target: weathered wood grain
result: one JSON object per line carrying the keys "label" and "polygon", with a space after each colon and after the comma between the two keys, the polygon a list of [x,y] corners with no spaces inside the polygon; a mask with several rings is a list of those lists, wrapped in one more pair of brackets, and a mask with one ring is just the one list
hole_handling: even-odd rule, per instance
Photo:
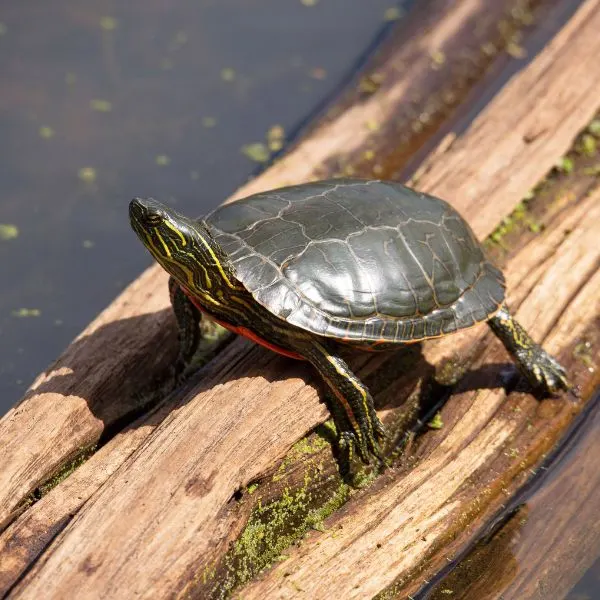
{"label": "weathered wood grain", "polygon": [[[598,432],[600,425],[600,394],[596,396],[577,418],[573,428],[536,474],[531,484],[513,498],[488,527],[481,531],[478,542],[445,576],[421,591],[416,597],[420,600],[440,600],[450,595],[458,600],[477,600],[497,598],[523,598],[541,600],[548,598],[566,598],[573,587],[600,554],[600,505],[596,500],[600,487],[600,473],[597,467],[597,459],[600,442]],[[600,272],[595,286],[600,290]],[[595,368],[590,361],[588,368]]]}
{"label": "weathered wood grain", "polygon": [[[152,269],[140,277],[75,340],[57,362],[37,378],[21,402],[7,413],[0,421],[0,511],[0,530],[18,514],[20,505],[36,486],[49,479],[60,466],[97,441],[106,427],[117,421],[136,407],[134,394],[142,388],[135,374],[143,364],[142,371],[150,382],[153,373],[176,357],[176,333],[164,291],[168,277]],[[135,330],[144,334],[134,335]]]}
{"label": "weathered wood grain", "polygon": [[[326,415],[313,389],[302,381],[309,372],[298,364],[295,376],[289,377],[289,362],[257,349],[243,350],[249,346],[240,340],[228,347],[212,364],[210,373],[195,392],[180,401],[171,413],[89,501],[48,549],[23,582],[13,592],[13,597],[26,597],[42,590],[49,598],[76,587],[84,597],[99,593],[113,595],[124,589],[144,595],[153,584],[152,595],[171,594],[182,588],[216,546],[225,545],[231,523],[222,523],[217,516],[236,490],[273,466],[291,444]],[[502,393],[496,390],[484,394],[483,408],[472,419],[474,425],[502,402]],[[505,214],[537,180],[522,180],[522,190],[501,196]],[[554,145],[556,154],[552,162],[568,147],[576,129],[567,134],[562,130],[557,138],[547,137],[545,143]],[[451,429],[454,437],[447,441],[447,453],[459,450],[461,443],[451,447],[452,440],[461,435],[460,427]],[[482,151],[479,140],[475,139],[469,155],[473,164]],[[503,439],[503,434],[494,430],[482,433],[491,444]],[[490,106],[478,118],[500,119],[497,108]],[[547,88],[552,95],[553,72],[551,66],[545,72]],[[539,319],[537,323],[539,338],[552,325]],[[535,290],[527,295],[527,303],[539,293],[535,278],[528,285]],[[582,261],[577,247],[568,251],[569,260]],[[486,210],[483,203],[472,208],[470,217]],[[499,181],[491,177],[488,192],[496,191]],[[485,222],[477,232],[493,228],[494,224]],[[445,455],[429,461],[430,469],[443,459]],[[584,25],[580,19],[574,26],[581,29]],[[537,271],[530,266],[526,275]],[[528,113],[521,118],[526,126]],[[582,238],[589,244],[589,233]],[[588,119],[593,111],[590,101]]]}
{"label": "weathered wood grain", "polygon": [[[0,422],[0,531],[19,514],[28,495],[85,448],[94,445],[106,431],[117,427],[140,408],[139,392],[171,362],[176,351],[172,315],[167,309],[166,276],[158,267],[150,269],[128,288],[88,327],[56,362],[40,375],[22,400]],[[377,68],[387,81],[365,101],[359,99],[349,109],[352,119],[339,114],[335,130],[344,134],[335,136],[327,119],[325,135],[317,128],[294,149],[290,156],[244,188],[241,194],[313,178],[316,173],[331,176],[339,166],[334,157],[349,152],[348,135],[351,130],[359,130],[362,143],[399,135],[410,132],[413,113],[406,113],[405,108],[414,96],[431,97],[431,89],[451,88],[459,72],[463,94],[492,58],[476,61],[462,54],[462,45],[468,43],[472,49],[493,39],[497,49],[503,46],[496,28],[498,17],[521,3],[515,0],[494,3],[492,8],[481,0],[437,0],[416,11],[410,34],[392,40],[386,60]],[[368,125],[378,103],[387,107],[385,114],[397,112],[406,116],[402,124],[381,122],[378,132]],[[445,69],[436,69],[431,58],[441,48],[445,53]],[[320,144],[327,148],[326,155],[316,149]]]}

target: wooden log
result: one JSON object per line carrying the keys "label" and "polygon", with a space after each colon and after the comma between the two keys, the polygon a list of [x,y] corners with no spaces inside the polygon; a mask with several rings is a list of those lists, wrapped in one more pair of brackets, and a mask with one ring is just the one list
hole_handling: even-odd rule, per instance
{"label": "wooden log", "polygon": [[[133,284],[84,331],[62,357],[36,380],[21,402],[0,421],[0,461],[5,467],[0,473],[0,531],[27,507],[29,495],[40,485],[50,480],[64,466],[104,436],[105,440],[140,411],[140,391],[148,387],[148,382],[170,364],[176,351],[174,325],[165,291],[166,275],[158,268],[151,268]],[[516,20],[505,17],[502,38],[497,29],[499,19],[522,5],[516,0],[495,3],[490,7],[477,0],[436,0],[415,12],[392,41],[382,62],[377,64],[379,90],[358,96],[348,110],[326,119],[322,130],[317,128],[280,163],[241,190],[241,194],[325,175],[332,175],[348,158],[337,160],[336,156],[346,156],[350,149],[347,132],[359,128],[364,144],[377,151],[387,139],[403,139],[409,144],[417,96],[434,98],[433,90],[454,89],[455,81],[461,91],[448,106],[462,97],[492,59],[492,52],[476,52],[482,44],[500,50],[511,41],[510,34],[529,20],[526,11],[518,12]],[[378,132],[369,126],[378,104],[385,105],[389,114],[404,115],[402,122],[381,122]],[[439,69],[431,59],[438,52],[444,52],[444,69]],[[436,129],[424,124],[418,138],[423,140]],[[438,114],[443,115],[442,102],[438,102]],[[326,154],[317,150],[321,145],[327,148]],[[405,27],[410,34],[400,36]],[[463,47],[469,50],[465,57]]]}
{"label": "wooden log", "polygon": [[481,531],[476,544],[442,577],[418,594],[419,600],[439,600],[450,595],[458,600],[474,600],[484,597],[523,598],[565,598],[600,554],[600,505],[595,500],[600,489],[600,474],[597,468],[597,459],[600,442],[598,434],[600,423],[600,395],[596,394],[557,448],[521,493],[517,494],[489,525]]}
{"label": "wooden log", "polygon": [[[45,553],[13,595],[26,596],[45,580],[44,593],[60,593],[76,585],[83,595],[99,589],[108,594],[123,589],[147,590],[148,582],[158,582],[152,593],[161,595],[157,584],[166,593],[171,593],[187,583],[203,558],[211,555],[210,541],[224,547],[231,524],[224,526],[214,518],[238,487],[271,468],[274,462],[294,440],[326,415],[312,390],[298,377],[268,385],[266,380],[249,376],[258,370],[269,378],[283,378],[289,371],[287,362],[256,349],[244,354],[244,342],[231,345],[211,366],[199,393],[184,399],[174,411],[91,499]],[[136,553],[136,560],[123,563],[123,551]],[[126,541],[111,533],[125,527],[128,532]],[[519,198],[513,195],[504,199],[506,210]],[[499,118],[496,112],[484,112],[479,118]],[[226,401],[230,404],[218,413],[210,405],[221,405]],[[271,420],[269,431],[259,420],[263,418]],[[123,579],[112,577],[110,569],[117,569]],[[561,137],[545,141],[561,145]],[[161,531],[160,545],[152,534]],[[549,68],[548,84],[551,90],[552,72]],[[471,152],[475,155],[482,149],[477,145]],[[196,452],[190,454],[190,444],[196,445]],[[534,184],[532,179],[523,192]]]}

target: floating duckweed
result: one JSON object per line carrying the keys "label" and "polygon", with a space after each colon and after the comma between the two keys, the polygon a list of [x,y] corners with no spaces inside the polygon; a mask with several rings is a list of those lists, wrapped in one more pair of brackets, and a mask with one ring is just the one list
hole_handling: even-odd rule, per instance
{"label": "floating duckweed", "polygon": [[90,102],[90,109],[100,112],[110,112],[112,109],[112,105],[110,101],[102,99],[92,99]]}
{"label": "floating duckweed", "polygon": [[71,86],[72,85],[76,82],[77,78],[76,74],[72,72],[67,72],[65,75],[65,82],[66,84]]}
{"label": "floating duckweed", "polygon": [[91,183],[95,181],[97,175],[96,170],[92,167],[84,167],[79,169],[78,174],[78,178],[86,183]]}
{"label": "floating duckweed", "polygon": [[300,0],[303,5],[309,7],[315,6],[317,4],[319,0]]}
{"label": "floating duckweed", "polygon": [[115,30],[118,26],[118,20],[113,17],[107,16],[103,16],[100,20],[100,24],[101,28],[107,31],[111,31]]}
{"label": "floating duckweed", "polygon": [[202,123],[203,127],[208,128],[212,128],[216,126],[218,122],[216,118],[210,116],[206,116],[202,118]]}
{"label": "floating duckweed", "polygon": [[41,311],[38,309],[18,308],[20,309],[13,310],[11,314],[15,317],[19,318],[38,317],[41,315]]}
{"label": "floating duckweed", "polygon": [[171,161],[170,157],[164,154],[160,154],[155,157],[155,163],[159,166],[168,166],[171,162]]}
{"label": "floating duckweed", "polygon": [[87,249],[89,249],[95,246],[95,243],[91,240],[85,240],[82,242],[82,246]]}
{"label": "floating duckweed", "polygon": [[49,139],[54,136],[54,131],[51,127],[47,126],[41,126],[39,129],[39,136],[45,139]]}
{"label": "floating duckweed", "polygon": [[4,224],[0,223],[0,240],[10,240],[15,238],[19,236],[19,231],[17,226],[12,224]]}
{"label": "floating duckweed", "polygon": [[279,150],[283,147],[285,134],[284,128],[280,125],[274,125],[268,130],[267,135],[268,147],[273,153]]}
{"label": "floating duckweed", "polygon": [[403,11],[398,7],[388,7],[384,12],[383,18],[385,22],[390,22],[395,21],[399,19],[403,16]]}
{"label": "floating duckweed", "polygon": [[234,80],[236,76],[236,71],[232,68],[223,68],[221,71],[221,78],[223,81],[230,82]]}
{"label": "floating duckweed", "polygon": [[253,143],[242,146],[241,151],[242,153],[252,160],[256,162],[263,163],[268,161],[270,157],[270,153],[268,147],[264,144],[260,142],[256,142],[258,143]]}

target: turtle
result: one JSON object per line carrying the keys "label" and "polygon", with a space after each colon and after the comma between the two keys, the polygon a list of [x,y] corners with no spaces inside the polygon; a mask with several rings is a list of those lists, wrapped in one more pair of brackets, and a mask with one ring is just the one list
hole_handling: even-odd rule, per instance
{"label": "turtle", "polygon": [[381,444],[387,433],[377,414],[369,390],[343,359],[344,347],[368,351],[387,351],[427,339],[442,337],[485,321],[506,348],[531,386],[547,395],[571,388],[564,368],[538,344],[512,316],[505,301],[505,276],[488,258],[469,225],[448,202],[396,182],[378,180],[334,179],[284,187],[256,194],[222,205],[201,219],[191,219],[152,198],[134,198],[128,206],[131,226],[151,255],[169,273],[169,294],[178,326],[180,347],[174,370],[179,374],[189,362],[199,344],[201,316],[205,315],[230,330],[283,355],[310,362],[333,393],[330,408],[338,434],[338,447],[350,460],[356,451],[364,462],[382,457]]}

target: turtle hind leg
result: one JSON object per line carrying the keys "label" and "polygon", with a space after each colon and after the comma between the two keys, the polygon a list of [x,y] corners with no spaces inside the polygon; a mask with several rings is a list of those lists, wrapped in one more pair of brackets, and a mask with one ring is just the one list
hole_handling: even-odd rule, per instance
{"label": "turtle hind leg", "polygon": [[299,352],[314,365],[332,392],[330,410],[338,432],[339,446],[344,470],[348,467],[355,449],[363,462],[368,463],[370,454],[382,460],[383,456],[379,444],[386,436],[385,428],[377,416],[371,395],[366,387],[342,359],[321,343],[313,342]]}
{"label": "turtle hind leg", "polygon": [[533,387],[547,393],[556,393],[560,390],[569,390],[571,386],[567,379],[565,369],[539,345],[535,343],[524,329],[511,315],[507,308],[504,304],[501,309],[488,321],[490,327],[514,359],[519,369]]}

